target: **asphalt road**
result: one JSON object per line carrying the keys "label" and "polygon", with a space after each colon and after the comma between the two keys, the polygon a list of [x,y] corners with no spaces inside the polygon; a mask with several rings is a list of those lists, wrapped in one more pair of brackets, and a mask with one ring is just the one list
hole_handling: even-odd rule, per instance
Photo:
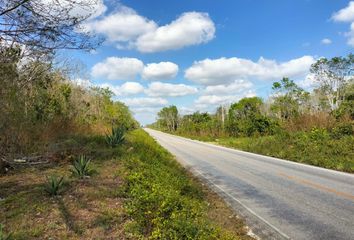
{"label": "asphalt road", "polygon": [[145,129],[161,145],[174,155],[186,167],[201,178],[223,197],[235,210],[239,215],[243,216],[253,232],[262,239],[350,239],[354,240],[354,175],[320,168],[231,149],[180,137],[149,129]]}

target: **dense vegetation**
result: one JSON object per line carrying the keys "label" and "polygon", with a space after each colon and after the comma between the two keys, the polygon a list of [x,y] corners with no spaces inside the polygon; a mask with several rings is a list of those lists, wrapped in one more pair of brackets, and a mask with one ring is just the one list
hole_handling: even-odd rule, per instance
{"label": "dense vegetation", "polygon": [[312,65],[311,72],[318,85],[312,92],[307,92],[290,79],[284,78],[278,82],[274,82],[272,88],[274,94],[265,101],[258,97],[244,98],[228,106],[220,106],[214,114],[196,112],[190,115],[178,116],[178,110],[175,106],[165,107],[159,112],[157,121],[149,127],[197,139],[217,142],[224,145],[244,150],[287,159],[323,167],[345,171],[354,172],[354,80],[352,76],[354,68],[354,54],[346,57],[337,57],[330,59],[321,59]]}

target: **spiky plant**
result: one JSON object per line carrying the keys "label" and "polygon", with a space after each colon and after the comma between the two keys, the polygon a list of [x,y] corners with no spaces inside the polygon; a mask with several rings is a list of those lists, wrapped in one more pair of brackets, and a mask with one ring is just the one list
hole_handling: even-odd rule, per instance
{"label": "spiky plant", "polygon": [[45,186],[45,190],[49,195],[54,196],[58,195],[58,194],[62,187],[64,181],[64,177],[60,177],[60,178],[56,176],[52,175],[53,176],[47,177],[47,181]]}
{"label": "spiky plant", "polygon": [[125,137],[125,129],[122,127],[112,127],[112,130],[110,134],[106,134],[105,139],[107,144],[111,147],[115,147],[119,145],[124,141]]}
{"label": "spiky plant", "polygon": [[74,175],[80,178],[83,178],[89,176],[93,173],[93,171],[91,167],[91,159],[90,159],[85,155],[80,155],[73,163],[72,168],[71,170]]}

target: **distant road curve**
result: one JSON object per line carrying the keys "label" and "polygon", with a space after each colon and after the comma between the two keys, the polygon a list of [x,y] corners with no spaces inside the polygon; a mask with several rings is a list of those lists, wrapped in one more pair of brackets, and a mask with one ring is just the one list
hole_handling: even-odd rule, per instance
{"label": "distant road curve", "polygon": [[354,175],[320,168],[227,148],[180,137],[149,129],[144,129],[161,145],[169,151],[186,167],[205,181],[229,203],[238,213],[244,217],[254,233],[263,239],[304,239],[308,240],[315,239],[326,240],[343,239],[354,240]]}

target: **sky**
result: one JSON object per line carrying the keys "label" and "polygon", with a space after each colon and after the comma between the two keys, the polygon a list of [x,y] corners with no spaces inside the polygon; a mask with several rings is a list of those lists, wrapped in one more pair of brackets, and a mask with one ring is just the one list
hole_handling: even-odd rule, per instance
{"label": "sky", "polygon": [[175,1],[151,0],[147,1],[135,0],[97,0],[94,15],[83,24],[82,29],[105,40],[100,47],[91,52],[73,51],[65,53],[81,62],[85,67],[85,71],[74,79],[78,84],[108,87],[114,92],[114,100],[121,101],[128,105],[137,120],[142,124],[155,122],[157,112],[164,106],[174,105],[178,107],[180,114],[188,114],[195,111],[204,111],[213,112],[219,105],[227,105],[244,97],[258,96],[265,99],[272,94],[271,86],[274,81],[278,81],[283,77],[288,77],[305,89],[312,89],[316,84],[309,73],[310,66],[319,58],[324,57],[344,56],[351,52],[354,46],[354,1],[340,0],[182,0]]}

